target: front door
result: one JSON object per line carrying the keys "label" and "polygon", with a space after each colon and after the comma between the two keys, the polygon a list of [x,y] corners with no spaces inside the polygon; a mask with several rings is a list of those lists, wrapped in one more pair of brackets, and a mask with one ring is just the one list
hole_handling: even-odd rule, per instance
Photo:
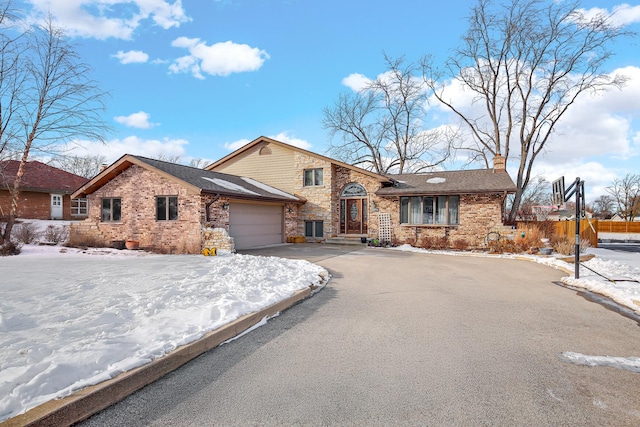
{"label": "front door", "polygon": [[63,219],[63,196],[59,194],[51,194],[51,219]]}
{"label": "front door", "polygon": [[346,214],[347,218],[346,225],[346,234],[360,234],[362,231],[362,199],[346,199]]}

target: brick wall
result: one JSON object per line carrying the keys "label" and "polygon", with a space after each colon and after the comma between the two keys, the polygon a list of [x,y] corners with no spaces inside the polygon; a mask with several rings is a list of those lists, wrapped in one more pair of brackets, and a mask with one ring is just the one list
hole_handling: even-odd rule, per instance
{"label": "brick wall", "polygon": [[440,226],[436,225],[426,226],[400,225],[400,214],[399,199],[380,198],[380,212],[389,212],[391,216],[392,230],[392,239],[399,243],[414,243],[424,236],[435,237],[448,237],[450,243],[458,239],[463,239],[472,247],[483,247],[486,235],[493,229],[502,225],[501,209],[502,205],[502,194],[472,194],[460,196],[459,217],[459,224],[455,226]]}
{"label": "brick wall", "polygon": [[[102,240],[107,244],[114,240],[138,240],[141,248],[168,253],[201,253],[201,207],[204,202],[199,194],[191,194],[182,186],[137,165],[133,165],[92,194],[88,195],[89,217],[77,227],[71,227],[71,235],[72,241],[79,233]],[[178,221],[156,221],[156,196],[178,196]],[[101,208],[102,198],[120,197],[122,202],[122,220],[118,222],[101,222]]]}
{"label": "brick wall", "polygon": [[[50,193],[34,192],[25,191],[20,193],[19,197],[18,212],[17,218],[47,220],[51,220],[51,197]],[[11,206],[11,196],[9,190],[0,190],[0,218],[8,217]],[[71,202],[70,195],[63,195],[63,220],[72,220],[83,219],[84,217],[71,216]]]}
{"label": "brick wall", "polygon": [[332,216],[332,226],[338,235],[340,231],[340,196],[342,191],[347,184],[353,183],[357,183],[363,186],[367,192],[367,198],[366,198],[368,217],[368,234],[371,238],[378,235],[378,227],[379,197],[374,194],[381,188],[381,184],[378,180],[374,178],[351,169],[335,165],[333,171],[333,176],[334,188],[331,196],[333,209]]}

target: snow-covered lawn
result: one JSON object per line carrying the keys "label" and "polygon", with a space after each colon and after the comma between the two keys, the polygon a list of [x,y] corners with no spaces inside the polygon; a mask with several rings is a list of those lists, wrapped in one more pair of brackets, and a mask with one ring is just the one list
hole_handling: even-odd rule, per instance
{"label": "snow-covered lawn", "polygon": [[191,342],[247,313],[254,312],[278,302],[311,285],[321,287],[329,280],[327,270],[306,261],[242,255],[230,255],[214,257],[151,254],[140,251],[97,249],[84,251],[56,246],[25,245],[20,255],[0,258],[0,421],[13,417],[48,400],[67,395],[85,386],[98,383],[164,355],[181,345]]}

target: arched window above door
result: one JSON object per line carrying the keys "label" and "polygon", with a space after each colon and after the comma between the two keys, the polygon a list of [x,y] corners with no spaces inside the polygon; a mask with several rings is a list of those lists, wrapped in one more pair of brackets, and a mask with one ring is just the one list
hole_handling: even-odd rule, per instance
{"label": "arched window above door", "polygon": [[341,197],[345,198],[350,197],[366,197],[367,195],[366,189],[361,185],[357,183],[351,183],[346,185],[343,189],[341,193]]}

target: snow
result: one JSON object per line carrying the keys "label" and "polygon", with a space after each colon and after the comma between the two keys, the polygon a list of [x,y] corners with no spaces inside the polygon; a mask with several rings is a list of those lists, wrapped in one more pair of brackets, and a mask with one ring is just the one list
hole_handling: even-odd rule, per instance
{"label": "snow", "polygon": [[243,255],[208,257],[189,255],[158,255],[137,251],[106,249],[81,250],[54,246],[25,245],[18,256],[0,257],[1,292],[0,311],[0,421],[13,417],[48,400],[68,395],[83,387],[98,383],[158,358],[246,314],[260,310],[311,286],[323,287],[329,277],[327,271],[306,261]]}
{"label": "snow", "polygon": [[239,191],[245,193],[259,196],[259,194],[243,187],[234,183],[218,178],[214,178],[202,177],[204,179],[224,188],[235,191]]}
{"label": "snow", "polygon": [[431,178],[428,178],[426,182],[430,184],[437,184],[446,182],[446,178],[442,177],[435,177]]}
{"label": "snow", "polygon": [[270,193],[291,199],[296,200],[298,199],[294,196],[285,192],[255,180],[245,177],[240,178],[250,184],[254,186]]}

